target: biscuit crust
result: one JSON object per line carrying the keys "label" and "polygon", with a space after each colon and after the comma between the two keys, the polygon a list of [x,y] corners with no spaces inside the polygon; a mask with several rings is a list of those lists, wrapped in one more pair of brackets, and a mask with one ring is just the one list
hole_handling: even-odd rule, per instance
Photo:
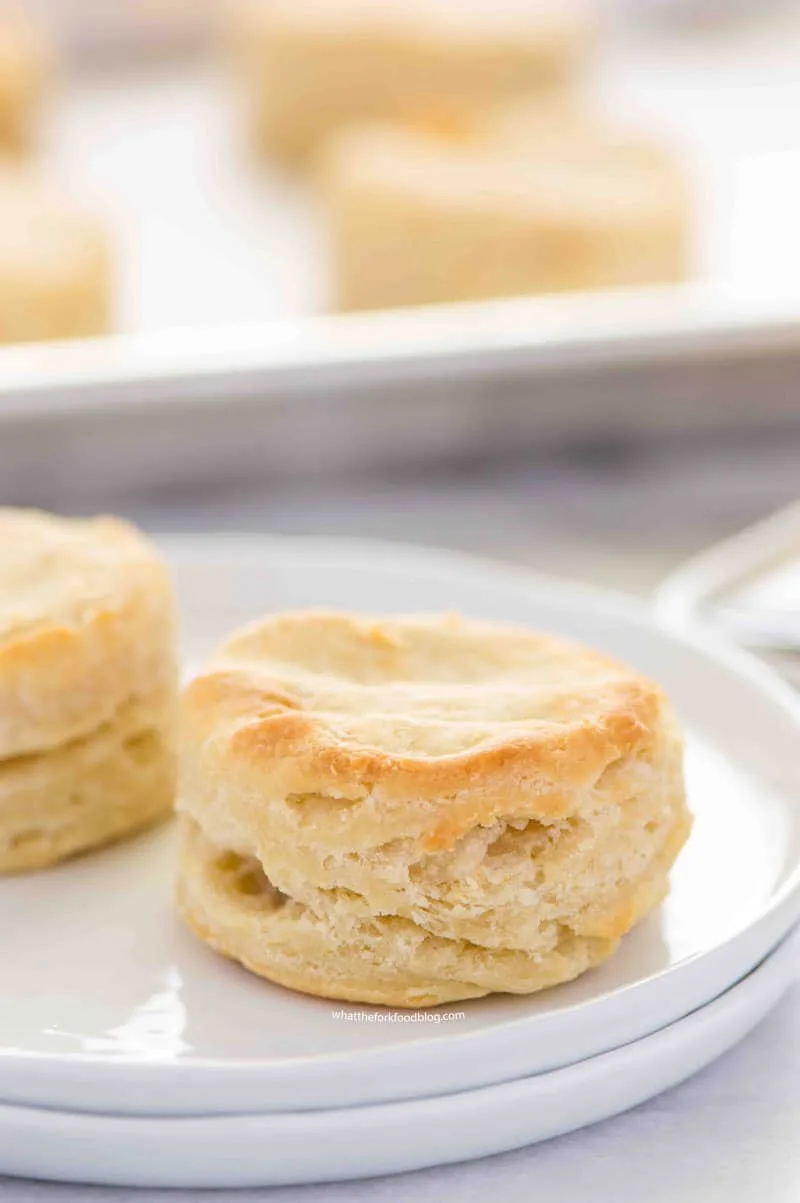
{"label": "biscuit crust", "polygon": [[186,817],[178,886],[179,908],[200,938],[273,981],[330,997],[414,1007],[501,991],[527,992],[567,980],[611,955],[623,934],[665,896],[670,868],[691,827],[682,782],[682,742],[668,701],[655,685],[599,653],[548,635],[445,615],[388,618],[310,610],[272,616],[234,635],[183,695],[181,809]]}
{"label": "biscuit crust", "polygon": [[[264,800],[309,795],[332,799],[329,815],[314,813],[315,838],[336,847],[338,835],[361,848],[403,833],[420,836],[431,849],[445,849],[474,824],[496,820],[513,796],[517,814],[545,820],[568,816],[581,802],[572,793],[592,785],[612,762],[636,754],[651,744],[665,700],[656,686],[601,654],[552,636],[449,616],[402,617],[393,619],[310,610],[271,617],[235,635],[184,694],[185,796],[198,800],[206,819],[219,783],[229,810],[233,795],[260,808]],[[334,805],[336,800],[370,802],[369,814]]]}

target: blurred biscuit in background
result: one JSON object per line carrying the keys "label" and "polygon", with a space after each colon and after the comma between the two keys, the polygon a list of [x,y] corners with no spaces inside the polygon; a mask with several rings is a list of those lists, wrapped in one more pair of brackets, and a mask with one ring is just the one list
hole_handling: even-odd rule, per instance
{"label": "blurred biscuit in background", "polygon": [[176,771],[175,734],[177,678],[172,590],[168,572],[153,546],[131,525],[109,518],[74,521],[33,511],[0,509],[0,873],[44,866],[147,825],[167,815],[173,803]]}
{"label": "blurred biscuit in background", "polygon": [[28,170],[8,164],[0,167],[0,343],[93,336],[108,333],[113,321],[113,266],[109,232],[100,218],[65,195],[51,181]]}
{"label": "blurred biscuit in background", "polygon": [[28,19],[19,6],[0,5],[0,155],[15,155],[29,151],[33,143],[41,105],[53,71],[53,59],[49,42],[37,24]]}
{"label": "blurred biscuit in background", "polygon": [[335,307],[347,310],[413,305],[525,294],[665,283],[684,279],[689,269],[691,206],[685,172],[670,150],[653,137],[623,130],[581,111],[572,103],[548,107],[528,102],[497,110],[450,134],[379,123],[350,128],[331,141],[319,158],[318,181],[328,217],[333,263]]}
{"label": "blurred biscuit in background", "polygon": [[572,80],[585,61],[595,33],[590,9],[578,0],[407,0],[394,4],[379,0],[246,0],[235,8],[230,31],[235,69],[244,94],[253,138],[259,149],[291,163],[302,162],[332,133],[351,122],[370,118],[412,119],[445,106],[454,111],[476,111],[500,99],[525,93],[559,89]]}

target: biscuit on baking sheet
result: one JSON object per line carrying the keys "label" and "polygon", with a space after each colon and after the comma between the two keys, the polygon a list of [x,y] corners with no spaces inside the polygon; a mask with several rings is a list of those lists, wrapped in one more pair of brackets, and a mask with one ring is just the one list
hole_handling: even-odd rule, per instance
{"label": "biscuit on baking sheet", "polygon": [[599,653],[551,636],[447,615],[386,618],[314,611],[272,616],[232,636],[183,696],[179,809],[184,813],[177,902],[187,922],[207,944],[277,983],[327,997],[404,1006],[425,1005],[501,992],[526,993],[573,978],[612,954],[622,936],[667,894],[669,870],[690,829],[682,778],[682,740],[668,702],[655,685]]}
{"label": "biscuit on baking sheet", "polygon": [[231,38],[237,75],[246,104],[252,135],[257,147],[287,162],[302,162],[332,133],[355,121],[374,118],[413,119],[444,108],[449,112],[472,112],[504,98],[526,93],[560,90],[582,67],[593,39],[594,25],[589,6],[581,0],[408,0],[398,4],[381,0],[246,0],[236,8]]}
{"label": "biscuit on baking sheet", "polygon": [[527,104],[477,124],[462,137],[450,138],[389,124],[355,127],[332,140],[321,159],[318,176],[330,232],[335,308],[351,310],[674,282],[688,275],[691,209],[684,173],[673,154],[655,139],[617,129],[556,107],[549,116]]}
{"label": "biscuit on baking sheet", "polygon": [[19,154],[29,150],[33,141],[41,103],[52,71],[52,59],[49,47],[40,29],[25,17],[21,5],[0,4],[0,155]]}
{"label": "biscuit on baking sheet", "polygon": [[70,520],[30,510],[0,509],[0,872],[38,866],[104,842],[165,816],[173,803],[175,782],[177,678],[173,596],[168,571],[154,548],[133,526],[113,518]]}
{"label": "biscuit on baking sheet", "polygon": [[60,193],[57,186],[29,170],[6,164],[0,166],[0,343],[87,337],[108,333],[112,323],[113,297],[112,253],[109,234],[101,220]]}

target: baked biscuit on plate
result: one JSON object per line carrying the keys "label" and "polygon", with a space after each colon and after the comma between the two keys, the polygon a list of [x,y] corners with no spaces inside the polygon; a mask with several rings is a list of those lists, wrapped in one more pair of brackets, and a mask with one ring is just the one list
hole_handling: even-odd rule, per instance
{"label": "baked biscuit on plate", "polygon": [[177,679],[172,590],[167,570],[153,547],[131,525],[115,519],[68,520],[33,511],[0,509],[0,872],[27,869],[51,863],[147,825],[169,813],[174,797],[176,766],[175,736]]}
{"label": "baked biscuit on plate", "polygon": [[594,651],[544,634],[444,615],[388,618],[312,611],[272,616],[234,635],[186,691],[183,710],[181,808],[185,817],[177,899],[188,924],[210,945],[277,983],[326,997],[405,1006],[427,1005],[499,992],[526,993],[569,980],[612,955],[623,935],[666,896],[670,867],[690,830],[682,777],[682,741],[668,701],[654,684]]}

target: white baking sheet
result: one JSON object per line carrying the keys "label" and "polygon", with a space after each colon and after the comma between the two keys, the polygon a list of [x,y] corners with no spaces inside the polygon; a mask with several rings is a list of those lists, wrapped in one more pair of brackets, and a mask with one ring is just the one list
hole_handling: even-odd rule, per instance
{"label": "white baking sheet", "polygon": [[80,75],[66,82],[47,134],[45,160],[108,215],[119,244],[120,282],[118,306],[120,338],[65,348],[17,348],[0,351],[0,417],[17,417],[89,404],[102,386],[104,407],[180,394],[182,399],[219,392],[226,381],[247,381],[248,392],[267,391],[273,375],[368,367],[371,387],[400,363],[418,372],[447,372],[467,360],[490,375],[521,354],[527,370],[614,361],[652,357],[671,361],[718,353],[758,356],[800,347],[800,243],[795,234],[800,201],[800,19],[792,5],[778,17],[745,27],[735,24],[696,36],[663,30],[612,37],[594,82],[605,103],[630,121],[660,128],[685,154],[697,197],[697,277],[691,286],[650,294],[592,295],[471,305],[400,314],[306,320],[324,310],[327,279],[323,228],[311,198],[298,182],[248,160],[225,79],[209,65],[176,64]]}

